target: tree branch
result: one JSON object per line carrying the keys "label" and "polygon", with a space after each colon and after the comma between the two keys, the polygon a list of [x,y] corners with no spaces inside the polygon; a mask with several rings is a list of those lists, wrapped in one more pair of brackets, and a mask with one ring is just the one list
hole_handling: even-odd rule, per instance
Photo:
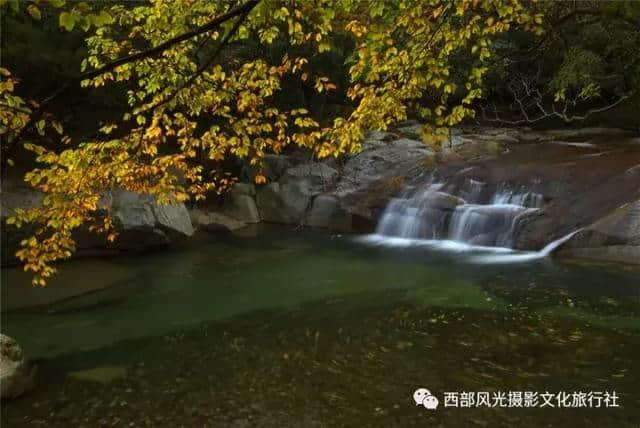
{"label": "tree branch", "polygon": [[[513,96],[522,119],[512,120],[501,118],[497,110],[494,105],[494,117],[491,118],[486,115],[486,111],[483,107],[483,119],[488,122],[493,122],[511,125],[531,124],[550,118],[559,118],[568,123],[585,120],[593,114],[601,113],[612,109],[631,97],[634,93],[630,93],[620,96],[616,101],[601,107],[593,108],[589,109],[581,115],[567,113],[570,105],[574,109],[577,105],[577,99],[573,99],[565,100],[561,110],[556,109],[556,105],[551,103],[551,111],[544,106],[543,97],[539,90],[535,88],[532,89],[529,83],[521,76],[520,81],[524,94],[520,93],[514,88],[513,84],[509,84],[508,87]],[[539,116],[533,116],[528,112],[529,107],[535,107],[539,112]]]}
{"label": "tree branch", "polygon": [[150,111],[167,103],[177,96],[177,94],[185,88],[193,83],[204,71],[210,67],[217,58],[223,49],[228,43],[231,38],[237,31],[255,5],[258,3],[256,2],[241,15],[230,30],[225,36],[214,52],[208,60],[198,68],[192,76],[175,90],[165,99],[146,109],[146,111]]}
{"label": "tree branch", "polygon": [[211,31],[217,28],[225,22],[239,15],[247,15],[261,0],[248,0],[247,2],[228,12],[215,18],[208,23],[166,41],[150,49],[126,56],[108,63],[97,69],[83,73],[69,80],[43,101],[38,108],[34,111],[29,120],[13,139],[14,142],[19,140],[24,134],[39,118],[43,113],[46,106],[76,83],[96,77],[102,74],[113,70],[119,66],[133,62],[138,60],[155,56],[161,53],[175,45],[204,33]]}

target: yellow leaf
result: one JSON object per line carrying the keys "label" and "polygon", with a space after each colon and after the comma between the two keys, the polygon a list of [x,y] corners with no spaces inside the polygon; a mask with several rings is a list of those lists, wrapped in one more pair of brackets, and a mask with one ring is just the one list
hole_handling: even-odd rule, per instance
{"label": "yellow leaf", "polygon": [[41,18],[41,14],[40,10],[34,5],[32,4],[27,7],[27,11],[32,18],[39,21]]}

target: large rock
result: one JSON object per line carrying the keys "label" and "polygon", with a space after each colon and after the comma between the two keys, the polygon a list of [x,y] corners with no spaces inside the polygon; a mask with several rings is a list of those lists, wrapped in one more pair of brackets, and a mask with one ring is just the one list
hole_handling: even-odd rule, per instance
{"label": "large rock", "polygon": [[329,228],[334,230],[347,231],[351,229],[351,220],[350,215],[343,210],[337,197],[330,195],[320,195],[314,198],[311,208],[307,214],[305,221],[305,225],[313,227]]}
{"label": "large rock", "polygon": [[416,172],[420,171],[426,159],[433,155],[433,151],[424,142],[403,138],[391,142],[381,147],[370,150],[365,150],[349,159],[344,168],[338,188],[338,193],[348,193],[381,179],[398,175],[406,176]]}
{"label": "large rock", "polygon": [[316,188],[321,188],[324,186],[328,186],[334,179],[338,173],[338,171],[331,167],[323,163],[319,163],[309,163],[298,165],[292,168],[287,169],[280,180],[280,182],[284,184],[289,183],[299,183],[304,181],[308,181],[310,185]]}
{"label": "large rock", "polygon": [[[293,160],[290,156],[284,155],[268,154],[263,157],[263,173],[269,181],[275,181],[279,179],[287,169],[293,166]],[[243,171],[243,178],[249,182],[253,182],[258,171],[257,166],[246,166]]]}
{"label": "large rock", "polygon": [[427,167],[427,162],[435,153],[421,141],[402,138],[386,143],[369,145],[370,149],[364,150],[347,161],[331,194],[338,198],[343,209],[347,212],[361,219],[367,224],[374,223],[389,199],[402,189],[408,180],[416,176]]}
{"label": "large rock", "polygon": [[285,170],[279,181],[270,183],[262,187],[257,193],[256,199],[261,219],[267,222],[290,224],[303,223],[312,197],[325,192],[335,181],[338,171],[324,163],[314,162],[300,164]]}
{"label": "large rock", "polygon": [[194,233],[189,214],[184,204],[159,205],[153,196],[122,190],[116,190],[109,192],[111,196],[111,203],[104,206],[118,222],[121,231],[126,232],[132,230],[151,230],[158,229],[168,234],[174,234],[186,236],[190,236]]}
{"label": "large rock", "polygon": [[390,132],[380,131],[369,131],[366,135],[362,144],[362,149],[363,151],[375,149],[384,147],[390,142],[401,138],[396,134]]}
{"label": "large rock", "polygon": [[219,212],[207,211],[197,208],[195,208],[190,211],[191,220],[194,226],[198,229],[212,232],[233,231],[240,229],[247,226],[247,223]]}
{"label": "large rock", "polygon": [[257,203],[260,215],[263,221],[268,222],[288,224],[296,224],[302,221],[312,196],[311,186],[304,180],[300,182],[288,182],[282,184],[278,182],[267,184],[260,189],[257,194]]}
{"label": "large rock", "polygon": [[457,207],[466,203],[464,199],[444,192],[438,191],[428,191],[423,194],[425,204],[427,204],[430,208],[435,209],[442,211],[453,211]]}
{"label": "large rock", "polygon": [[36,367],[29,367],[26,361],[21,348],[15,340],[8,336],[0,333],[0,373],[1,399],[15,398],[32,389],[34,385],[36,371]]}
{"label": "large rock", "polygon": [[560,253],[568,256],[608,261],[617,261],[640,264],[640,199],[622,206],[603,218],[597,221],[578,233],[561,248]]}
{"label": "large rock", "polygon": [[246,223],[256,223],[260,222],[260,215],[253,195],[255,195],[255,187],[252,185],[242,185],[236,184],[233,190],[226,195],[225,194],[224,206],[223,210],[225,214]]}
{"label": "large rock", "polygon": [[[101,210],[110,214],[114,220],[114,224],[120,236],[112,243],[108,243],[104,236],[97,235],[85,229],[78,229],[74,235],[79,253],[106,250],[119,250],[140,249],[168,244],[176,239],[191,236],[194,232],[188,211],[183,203],[166,205],[159,205],[153,196],[122,190],[105,191],[99,205]],[[33,233],[34,227],[29,225],[18,228],[6,225],[5,219],[14,214],[16,208],[28,209],[37,206],[42,202],[43,194],[30,188],[18,186],[14,187],[6,186],[2,193],[2,263],[15,262],[14,253],[20,246],[20,241]]]}

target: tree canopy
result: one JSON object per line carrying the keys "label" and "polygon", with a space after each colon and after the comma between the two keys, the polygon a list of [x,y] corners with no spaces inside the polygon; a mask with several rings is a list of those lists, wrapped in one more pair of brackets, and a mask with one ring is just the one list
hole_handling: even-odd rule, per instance
{"label": "tree canopy", "polygon": [[[118,235],[111,218],[100,209],[102,192],[115,187],[153,195],[163,204],[203,199],[210,192],[223,192],[235,183],[233,174],[223,166],[226,159],[242,159],[256,168],[255,182],[266,182],[262,167],[265,154],[280,153],[290,145],[310,149],[319,159],[358,151],[367,129],[384,129],[413,115],[425,124],[423,138],[435,145],[449,138],[449,128],[477,115],[487,96],[497,94],[487,84],[508,74],[516,107],[519,103],[525,119],[535,117],[528,109],[541,107],[543,115],[560,117],[583,100],[596,110],[631,98],[637,85],[638,61],[617,67],[623,70],[622,82],[604,78],[608,64],[599,51],[590,55],[587,43],[571,43],[550,73],[539,72],[535,82],[514,68],[541,62],[535,55],[551,44],[568,39],[562,24],[588,18],[601,27],[598,40],[608,37],[602,19],[623,21],[637,44],[639,11],[625,2],[610,8],[512,0],[389,0],[373,2],[356,0],[257,0],[221,1],[199,0],[154,0],[135,2],[74,2],[62,0],[0,1],[3,15],[26,14],[35,22],[49,20],[65,31],[83,33],[87,51],[78,71],[51,93],[29,100],[10,66],[1,67],[0,108],[3,170],[13,166],[15,153],[23,149],[33,154],[36,164],[23,178],[45,194],[43,206],[19,211],[7,222],[20,226],[29,223],[38,225],[35,235],[24,241],[17,255],[34,276],[34,284],[42,285],[55,270],[51,263],[71,256],[75,248],[73,231],[84,225],[112,240]],[[54,107],[63,92],[80,87],[89,92],[106,86],[123,93],[127,104],[119,119],[104,123],[91,139],[75,139],[67,135]],[[343,94],[347,108],[332,117],[319,117],[306,106],[282,101],[292,80],[322,96],[328,92]],[[318,64],[339,49],[344,79],[333,79]],[[611,56],[629,49],[632,43],[620,41],[607,52]],[[494,120],[506,120],[495,111]],[[523,105],[522,94],[531,99]]]}

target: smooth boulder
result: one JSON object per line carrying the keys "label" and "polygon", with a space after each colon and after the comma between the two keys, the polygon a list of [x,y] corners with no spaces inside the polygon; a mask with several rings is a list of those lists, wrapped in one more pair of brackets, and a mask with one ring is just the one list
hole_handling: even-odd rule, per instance
{"label": "smooth boulder", "polygon": [[197,208],[195,208],[190,211],[191,220],[194,226],[198,229],[211,232],[230,231],[234,231],[247,226],[248,224],[239,220],[219,212],[211,211],[207,211]]}
{"label": "smooth boulder", "polygon": [[261,219],[266,222],[289,224],[297,224],[301,222],[311,199],[312,194],[310,185],[305,181],[300,182],[292,182],[282,184],[278,182],[270,183],[264,186],[258,191],[256,199]]}
{"label": "smooth boulder", "polygon": [[313,200],[311,207],[306,216],[305,224],[312,227],[327,228],[334,230],[345,231],[349,231],[351,227],[351,216],[342,209],[338,198],[332,195],[318,195]]}
{"label": "smooth boulder", "polygon": [[622,206],[603,218],[597,221],[578,233],[561,248],[560,253],[569,256],[596,260],[626,262],[640,265],[640,199]]}
{"label": "smooth boulder", "polygon": [[[103,192],[99,205],[99,211],[107,213],[113,218],[115,227],[119,234],[116,240],[110,244],[103,235],[98,235],[85,228],[78,229],[74,234],[78,252],[90,253],[94,251],[142,249],[169,244],[172,241],[193,235],[194,231],[188,211],[183,203],[163,205],[158,203],[153,196],[119,189]],[[42,203],[43,193],[24,186],[7,186],[2,191],[2,263],[13,263],[17,261],[14,254],[20,247],[20,242],[33,233],[35,228],[32,224],[17,228],[6,224],[6,218],[14,215],[17,208],[27,209],[36,207]]]}
{"label": "smooth boulder", "polygon": [[30,367],[26,361],[21,348],[15,340],[8,336],[0,333],[0,373],[1,399],[15,398],[29,391],[34,387],[36,372],[36,367]]}
{"label": "smooth boulder", "polygon": [[225,195],[223,213],[240,221],[246,223],[257,223],[261,220],[259,212],[254,198],[256,194],[256,190],[254,185],[249,183],[236,183],[231,191]]}

